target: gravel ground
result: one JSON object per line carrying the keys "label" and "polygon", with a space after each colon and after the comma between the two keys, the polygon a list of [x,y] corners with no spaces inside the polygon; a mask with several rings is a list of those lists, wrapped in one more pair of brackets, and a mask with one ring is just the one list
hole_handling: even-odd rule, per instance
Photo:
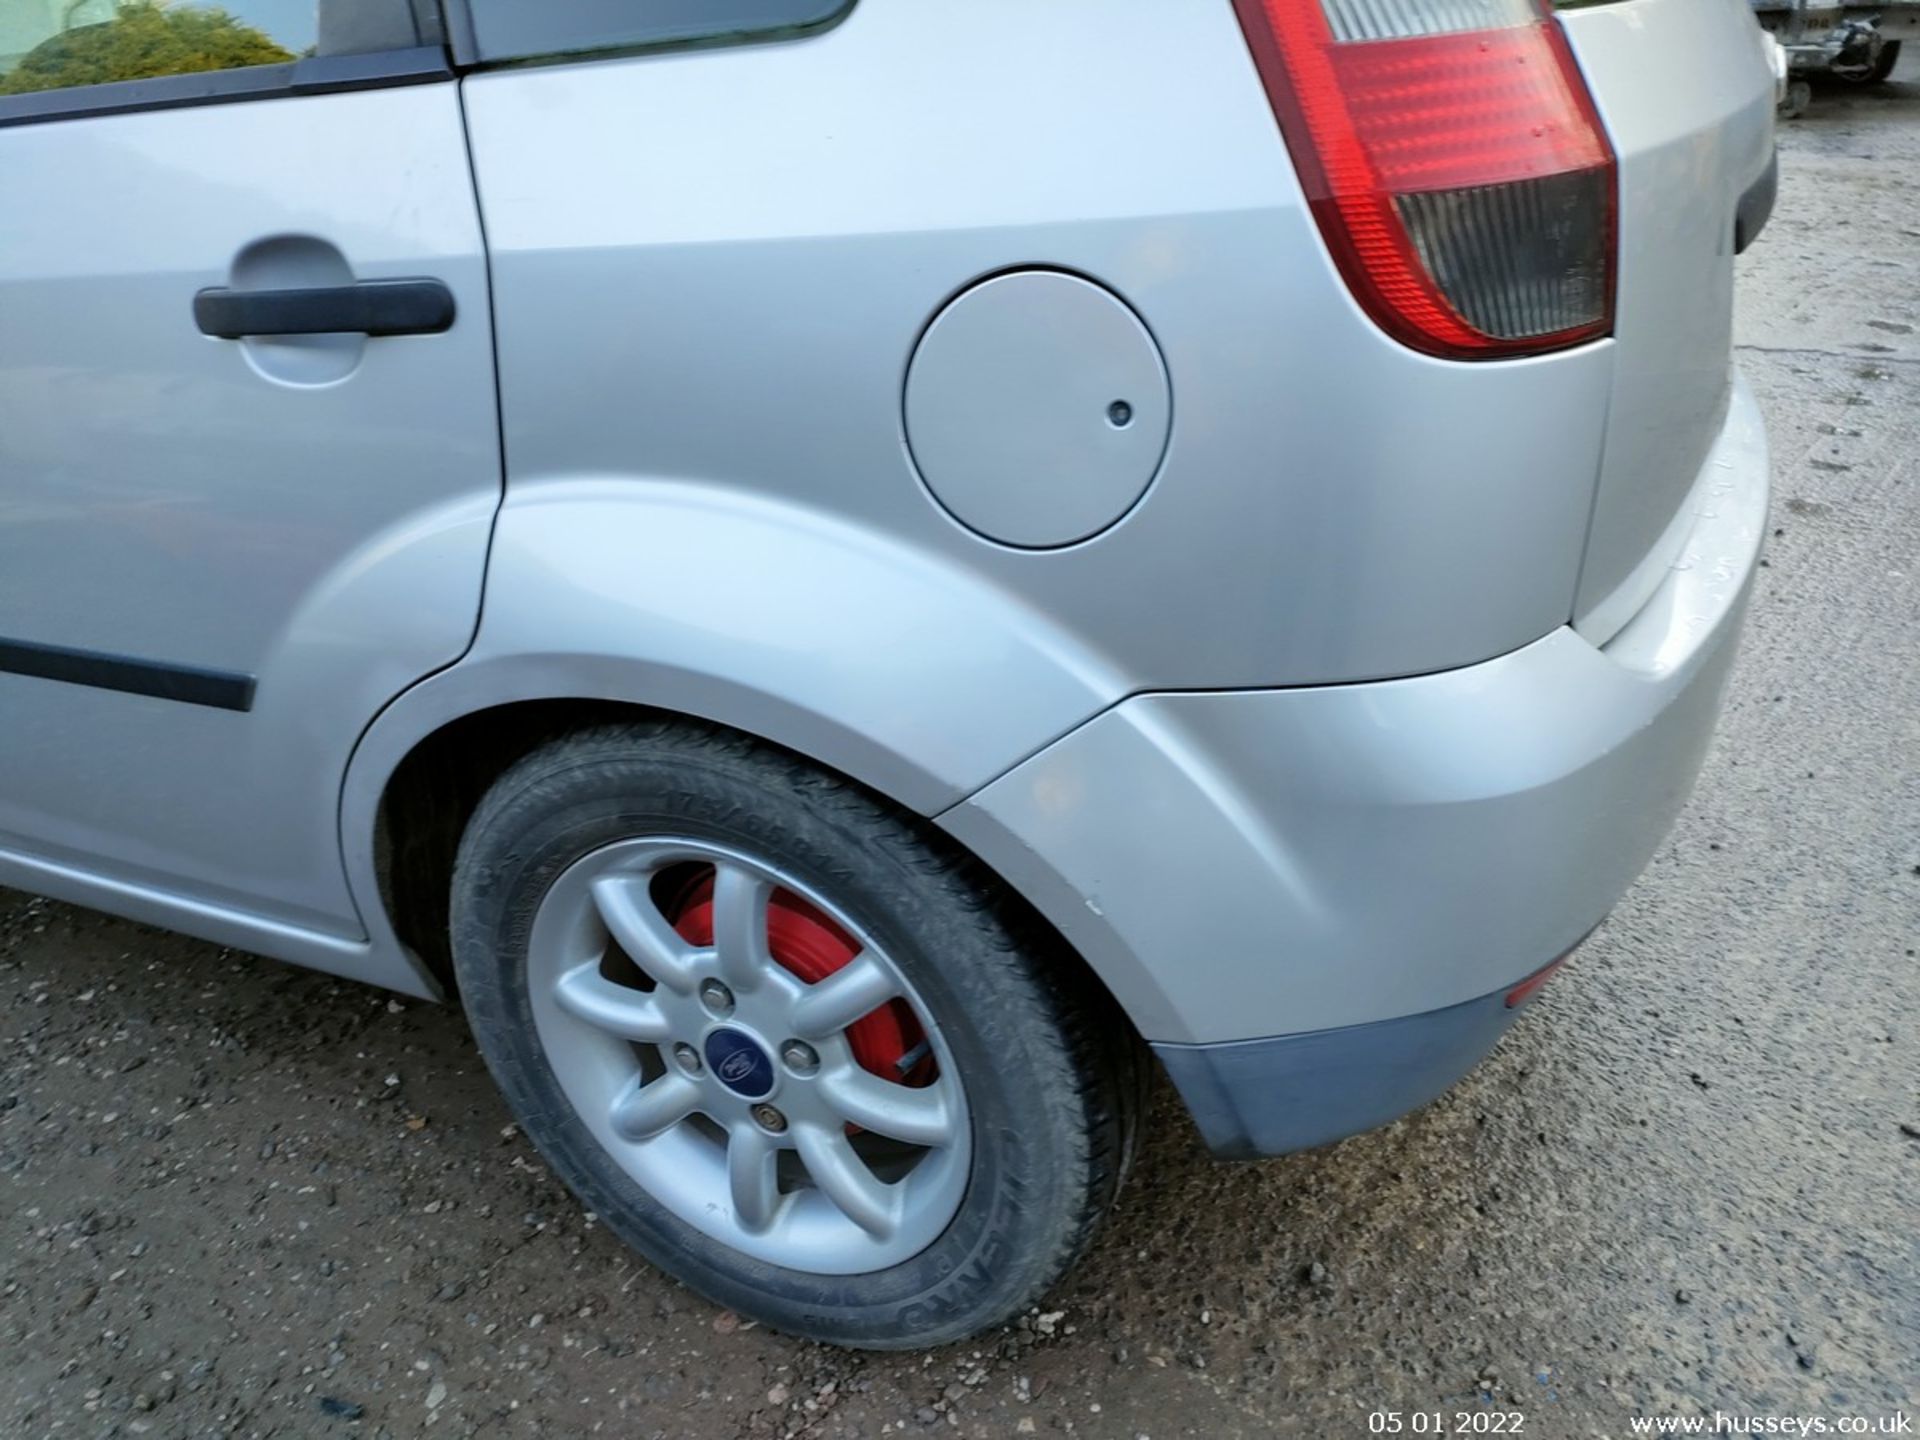
{"label": "gravel ground", "polygon": [[1325,1151],[1256,1166],[1214,1166],[1163,1092],[1138,1175],[1096,1249],[1050,1304],[1015,1330],[923,1356],[858,1357],[769,1335],[681,1290],[623,1251],[547,1174],[494,1095],[458,1015],[8,891],[0,894],[0,1423],[4,1435],[317,1436],[715,1436],[1066,1433],[1123,1436],[1366,1435],[1369,1410],[1520,1410],[1529,1436],[1626,1436],[1633,1413],[1912,1414],[1920,1381],[1920,850],[1920,66],[1869,94],[1824,93],[1811,117],[1786,128],[1783,209],[1744,271],[1742,356],[1770,414],[1778,455],[1776,531],[1727,719],[1691,810],[1619,912],[1487,1065],[1443,1101],[1398,1126]]}

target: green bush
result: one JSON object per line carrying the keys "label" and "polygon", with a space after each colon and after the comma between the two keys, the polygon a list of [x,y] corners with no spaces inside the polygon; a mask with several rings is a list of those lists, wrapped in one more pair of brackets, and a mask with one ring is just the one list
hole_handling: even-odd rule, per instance
{"label": "green bush", "polygon": [[0,77],[0,94],[14,94],[184,73],[203,72],[286,62],[296,58],[262,31],[238,21],[222,9],[166,5],[157,0],[126,0],[112,21],[78,28],[51,37],[30,51],[10,73]]}

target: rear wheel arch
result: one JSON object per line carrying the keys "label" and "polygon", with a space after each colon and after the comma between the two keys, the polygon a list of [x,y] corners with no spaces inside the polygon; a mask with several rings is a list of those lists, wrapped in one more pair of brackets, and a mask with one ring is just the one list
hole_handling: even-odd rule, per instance
{"label": "rear wheel arch", "polygon": [[903,815],[923,833],[929,844],[962,855],[1018,906],[1045,950],[1073,970],[1073,978],[1107,997],[1132,1042],[1144,1043],[1108,984],[1052,922],[977,851],[880,786],[770,738],[705,717],[635,701],[556,695],[491,704],[459,713],[420,734],[383,767],[377,788],[360,774],[358,844],[349,834],[349,871],[377,938],[382,928],[450,994],[454,987],[449,937],[451,885],[455,858],[468,825],[492,785],[519,761],[554,740],[605,727],[705,727],[784,754],[872,797]]}
{"label": "rear wheel arch", "polygon": [[409,873],[433,874],[477,802],[473,776],[497,774],[540,738],[612,715],[668,714],[721,725],[787,749],[923,818],[938,814],[1120,698],[1131,683],[1085,642],[959,563],[875,530],[780,500],[631,476],[532,483],[499,510],[490,552],[481,624],[469,654],[399,695],[368,724],[345,774],[339,813],[341,849],[351,891],[375,949],[391,956],[395,987],[425,994],[446,980],[443,942],[421,949],[421,909]]}
{"label": "rear wheel arch", "polygon": [[634,707],[583,700],[555,699],[505,703],[464,714],[424,734],[386,775],[372,813],[372,831],[361,834],[359,848],[370,862],[379,919],[388,924],[402,946],[421,961],[442,985],[453,988],[449,934],[449,882],[461,837],[489,786],[518,760],[552,737],[647,711]]}
{"label": "rear wheel arch", "polygon": [[392,955],[393,987],[421,995],[449,987],[451,971],[445,936],[445,883],[464,826],[492,781],[540,743],[571,731],[613,721],[673,720],[720,725],[792,752],[922,817],[943,807],[947,784],[887,743],[736,684],[681,673],[626,657],[527,655],[472,657],[413,686],[376,717],[353,752],[342,787],[339,815],[340,846],[349,887],[375,950]]}
{"label": "rear wheel arch", "polygon": [[448,887],[461,837],[490,787],[522,758],[552,741],[603,726],[712,726],[787,751],[898,805],[888,791],[755,733],[694,712],[667,708],[636,698],[596,698],[590,694],[562,692],[465,706],[437,707],[426,724],[410,724],[389,713],[356,753],[343,806],[343,838],[350,880],[377,942],[382,927],[442,985],[451,988]]}

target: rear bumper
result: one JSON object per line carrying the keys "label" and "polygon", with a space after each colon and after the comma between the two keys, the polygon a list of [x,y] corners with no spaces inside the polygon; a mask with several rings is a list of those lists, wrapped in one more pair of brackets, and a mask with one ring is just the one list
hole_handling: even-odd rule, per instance
{"label": "rear bumper", "polygon": [[[1479,1007],[1575,944],[1608,913],[1660,844],[1691,789],[1713,732],[1764,530],[1768,482],[1765,438],[1751,394],[1739,385],[1684,552],[1650,602],[1601,648],[1565,627],[1516,652],[1473,667],[1405,680],[1296,690],[1140,695],[1102,714],[942,816],[940,822],[1024,893],[1077,947],[1162,1055],[1202,1123],[1238,1151],[1298,1147],[1373,1124],[1429,1099],[1490,1047],[1507,1017]],[[1278,1112],[1327,1103],[1318,1071],[1351,1096],[1338,1121],[1297,1121]]]}
{"label": "rear bumper", "polygon": [[1491,994],[1431,1012],[1307,1034],[1207,1045],[1156,1045],[1152,1047],[1180,1093],[1209,1149],[1221,1159],[1246,1159],[1316,1147],[1384,1125],[1444,1093],[1493,1049],[1521,1011],[1509,1002],[1510,986]]}

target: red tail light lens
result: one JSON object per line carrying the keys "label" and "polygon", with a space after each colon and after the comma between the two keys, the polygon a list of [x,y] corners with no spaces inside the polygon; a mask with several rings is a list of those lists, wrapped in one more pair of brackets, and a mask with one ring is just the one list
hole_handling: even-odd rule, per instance
{"label": "red tail light lens", "polygon": [[1235,0],[1239,17],[1320,227],[1352,291],[1384,329],[1415,349],[1455,359],[1534,354],[1595,339],[1612,331],[1617,191],[1615,157],[1564,36],[1541,0]]}

